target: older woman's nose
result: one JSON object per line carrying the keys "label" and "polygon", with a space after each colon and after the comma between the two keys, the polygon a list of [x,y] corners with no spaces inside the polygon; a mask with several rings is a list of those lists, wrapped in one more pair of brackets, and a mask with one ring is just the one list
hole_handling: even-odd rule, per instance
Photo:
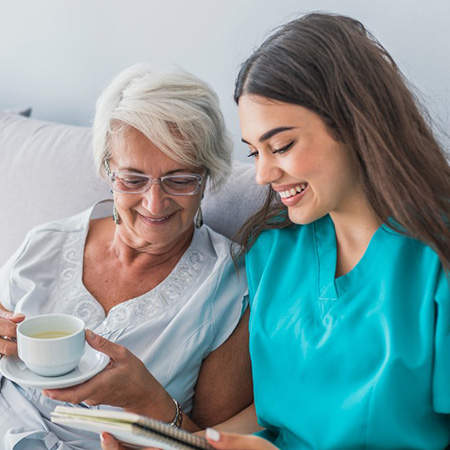
{"label": "older woman's nose", "polygon": [[263,185],[271,183],[278,180],[282,175],[282,171],[276,163],[275,159],[272,154],[268,156],[264,155],[260,155],[255,161],[256,171],[256,180],[257,184]]}
{"label": "older woman's nose", "polygon": [[148,191],[143,194],[142,204],[151,214],[156,215],[160,213],[165,211],[168,205],[168,201],[167,194],[163,190],[160,183],[155,183],[150,186]]}

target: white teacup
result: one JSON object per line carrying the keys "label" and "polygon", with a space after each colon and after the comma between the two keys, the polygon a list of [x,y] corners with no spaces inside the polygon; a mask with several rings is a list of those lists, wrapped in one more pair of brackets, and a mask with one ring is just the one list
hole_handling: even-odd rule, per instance
{"label": "white teacup", "polygon": [[44,376],[58,376],[66,374],[76,368],[84,352],[85,344],[85,323],[77,317],[63,314],[48,314],[28,318],[17,326],[17,340],[19,357],[32,372]]}

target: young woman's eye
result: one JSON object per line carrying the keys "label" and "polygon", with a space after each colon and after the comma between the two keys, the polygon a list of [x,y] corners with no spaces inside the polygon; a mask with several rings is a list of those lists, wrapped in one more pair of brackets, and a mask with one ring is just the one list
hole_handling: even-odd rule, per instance
{"label": "young woman's eye", "polygon": [[258,151],[249,151],[249,153],[247,155],[248,158],[254,158],[258,156]]}
{"label": "young woman's eye", "polygon": [[293,145],[294,145],[295,141],[293,141],[291,142],[285,146],[281,148],[277,149],[273,149],[272,153],[275,154],[282,154],[289,150]]}

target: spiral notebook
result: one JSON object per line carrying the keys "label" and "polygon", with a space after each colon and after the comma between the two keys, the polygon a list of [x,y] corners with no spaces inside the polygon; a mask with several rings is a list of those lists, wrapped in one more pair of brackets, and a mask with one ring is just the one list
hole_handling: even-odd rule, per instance
{"label": "spiral notebook", "polygon": [[180,429],[170,427],[165,423],[132,413],[117,411],[89,409],[61,406],[57,406],[51,414],[51,420],[55,423],[98,433],[105,431],[111,434],[119,441],[137,448],[144,447],[156,447],[165,450],[214,450],[205,439]]}

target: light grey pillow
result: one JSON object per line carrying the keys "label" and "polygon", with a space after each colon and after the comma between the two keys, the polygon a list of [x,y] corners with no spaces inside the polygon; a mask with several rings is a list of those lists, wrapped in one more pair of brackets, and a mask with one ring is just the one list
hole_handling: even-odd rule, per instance
{"label": "light grey pillow", "polygon": [[[0,222],[0,266],[4,263],[23,240],[27,231],[36,225],[75,214],[91,206],[95,201],[111,197],[109,186],[96,176],[93,162],[91,128],[59,124],[26,118],[20,115],[0,113],[0,164],[3,174],[0,178],[0,210],[2,218]],[[213,195],[208,189],[202,203],[204,222],[220,233],[232,237],[247,218],[261,203],[262,191],[254,181],[253,164],[236,162],[231,176],[223,188]]]}
{"label": "light grey pillow", "polygon": [[0,113],[0,164],[3,174],[0,178],[0,208],[2,219],[0,223],[0,266],[22,242],[28,230],[39,224],[78,213],[91,205],[97,200],[108,197],[110,191],[104,182],[96,178],[93,166],[91,131],[87,128],[64,125],[26,118],[20,115]]}
{"label": "light grey pillow", "polygon": [[262,205],[266,191],[263,187],[257,185],[255,181],[255,170],[253,164],[234,161],[232,173],[223,187],[216,193],[207,190],[204,198],[202,202],[202,207],[204,218],[204,222],[217,231],[232,239],[244,222]]}

